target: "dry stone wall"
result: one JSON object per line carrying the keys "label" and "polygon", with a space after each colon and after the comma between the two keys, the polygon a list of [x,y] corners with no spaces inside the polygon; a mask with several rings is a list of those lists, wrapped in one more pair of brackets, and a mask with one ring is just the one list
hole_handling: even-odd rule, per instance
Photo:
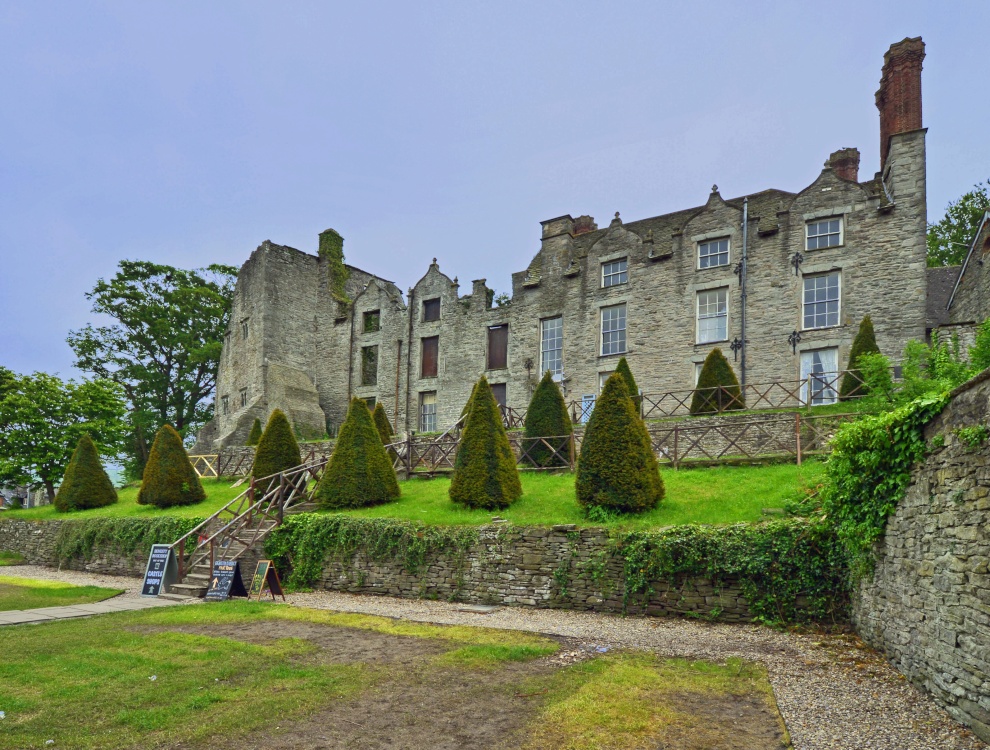
{"label": "dry stone wall", "polygon": [[990,742],[990,524],[990,442],[978,439],[990,420],[990,370],[962,388],[941,416],[926,428],[926,437],[934,449],[914,471],[908,493],[887,524],[885,536],[878,546],[876,571],[860,585],[851,612],[861,637],[884,653],[905,676],[937,697],[958,720],[972,727],[981,738]]}
{"label": "dry stone wall", "polygon": [[0,518],[0,549],[18,552],[23,556],[28,564],[41,565],[102,574],[139,577],[144,574],[150,549],[140,546],[130,555],[125,555],[109,548],[96,547],[89,559],[74,558],[60,562],[56,553],[57,539],[65,520],[31,521]]}

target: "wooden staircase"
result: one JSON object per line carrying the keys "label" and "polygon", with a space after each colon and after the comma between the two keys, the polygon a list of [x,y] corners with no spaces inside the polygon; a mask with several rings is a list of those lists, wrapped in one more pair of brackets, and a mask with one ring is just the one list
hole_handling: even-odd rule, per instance
{"label": "wooden staircase", "polygon": [[312,494],[321,472],[327,463],[327,459],[318,459],[277,474],[252,480],[248,488],[222,508],[171,545],[177,559],[179,569],[178,582],[170,587],[168,593],[191,597],[203,597],[207,591],[215,560],[242,560],[242,576],[247,577],[254,571],[246,568],[254,563],[262,553],[264,539],[283,521],[285,515],[313,509]]}

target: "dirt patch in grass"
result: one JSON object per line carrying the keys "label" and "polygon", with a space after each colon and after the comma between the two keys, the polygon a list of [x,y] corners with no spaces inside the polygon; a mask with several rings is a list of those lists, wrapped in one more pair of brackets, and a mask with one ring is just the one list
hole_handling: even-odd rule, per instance
{"label": "dirt patch in grass", "polygon": [[677,712],[690,719],[682,723],[678,722],[668,728],[661,747],[673,750],[708,750],[713,747],[722,750],[784,750],[790,746],[786,740],[778,712],[772,708],[762,696],[750,694],[744,695],[717,695],[693,693],[669,695],[665,698]]}
{"label": "dirt patch in grass", "polygon": [[250,644],[269,645],[280,639],[287,638],[303,639],[319,650],[319,661],[324,663],[351,664],[359,663],[373,664],[405,665],[450,651],[454,646],[449,643],[415,637],[395,635],[360,629],[332,627],[308,622],[280,620],[262,620],[242,623],[229,623],[214,625],[189,625],[169,627],[152,626],[131,628],[140,632],[175,632],[231,639]]}

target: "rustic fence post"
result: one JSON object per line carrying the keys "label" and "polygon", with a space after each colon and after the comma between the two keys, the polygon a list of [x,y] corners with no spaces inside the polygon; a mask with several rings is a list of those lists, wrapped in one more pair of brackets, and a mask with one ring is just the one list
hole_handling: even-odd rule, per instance
{"label": "rustic fence post", "polygon": [[286,501],[286,487],[287,483],[284,471],[280,475],[277,505],[278,503],[277,524],[281,525],[283,521],[283,517],[284,505]]}
{"label": "rustic fence post", "polygon": [[674,425],[673,460],[674,469],[678,469],[678,448],[679,428],[677,424]]}
{"label": "rustic fence post", "polygon": [[410,478],[412,474],[412,452],[413,448],[412,435],[411,431],[407,433],[406,446],[406,479]]}
{"label": "rustic fence post", "polygon": [[575,436],[572,430],[569,439],[569,453],[570,471],[574,473],[576,464],[576,453]]}
{"label": "rustic fence post", "polygon": [[178,577],[180,582],[184,579],[185,573],[184,569],[185,565],[184,556],[185,558],[185,536],[179,541],[178,552]]}
{"label": "rustic fence post", "polygon": [[795,412],[795,425],[796,447],[796,461],[798,466],[800,466],[802,462],[801,426],[801,412]]}

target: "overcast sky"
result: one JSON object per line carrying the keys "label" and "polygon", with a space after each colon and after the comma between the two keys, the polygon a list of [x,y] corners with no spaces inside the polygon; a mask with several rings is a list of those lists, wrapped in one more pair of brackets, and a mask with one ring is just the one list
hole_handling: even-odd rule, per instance
{"label": "overcast sky", "polygon": [[404,291],[425,272],[432,257],[469,292],[471,279],[484,278],[498,291],[508,291],[511,272],[524,269],[539,247],[539,221],[563,214],[592,214],[603,227],[617,209],[627,221],[703,204],[714,182],[727,198],[771,187],[796,191],[813,181],[830,151],[852,145],[862,151],[861,176],[878,169],[879,129],[874,99],[885,49],[907,36],[923,35],[927,48],[923,82],[931,220],[974,183],[990,178],[986,42],[990,5],[985,2],[670,3],[500,2],[402,3],[0,2],[0,364],[19,372],[42,370],[76,376],[65,334],[94,319],[84,295],[124,257],[196,268],[217,261],[239,266],[265,238],[315,254],[318,232],[332,226],[344,236],[346,261],[395,281]]}

